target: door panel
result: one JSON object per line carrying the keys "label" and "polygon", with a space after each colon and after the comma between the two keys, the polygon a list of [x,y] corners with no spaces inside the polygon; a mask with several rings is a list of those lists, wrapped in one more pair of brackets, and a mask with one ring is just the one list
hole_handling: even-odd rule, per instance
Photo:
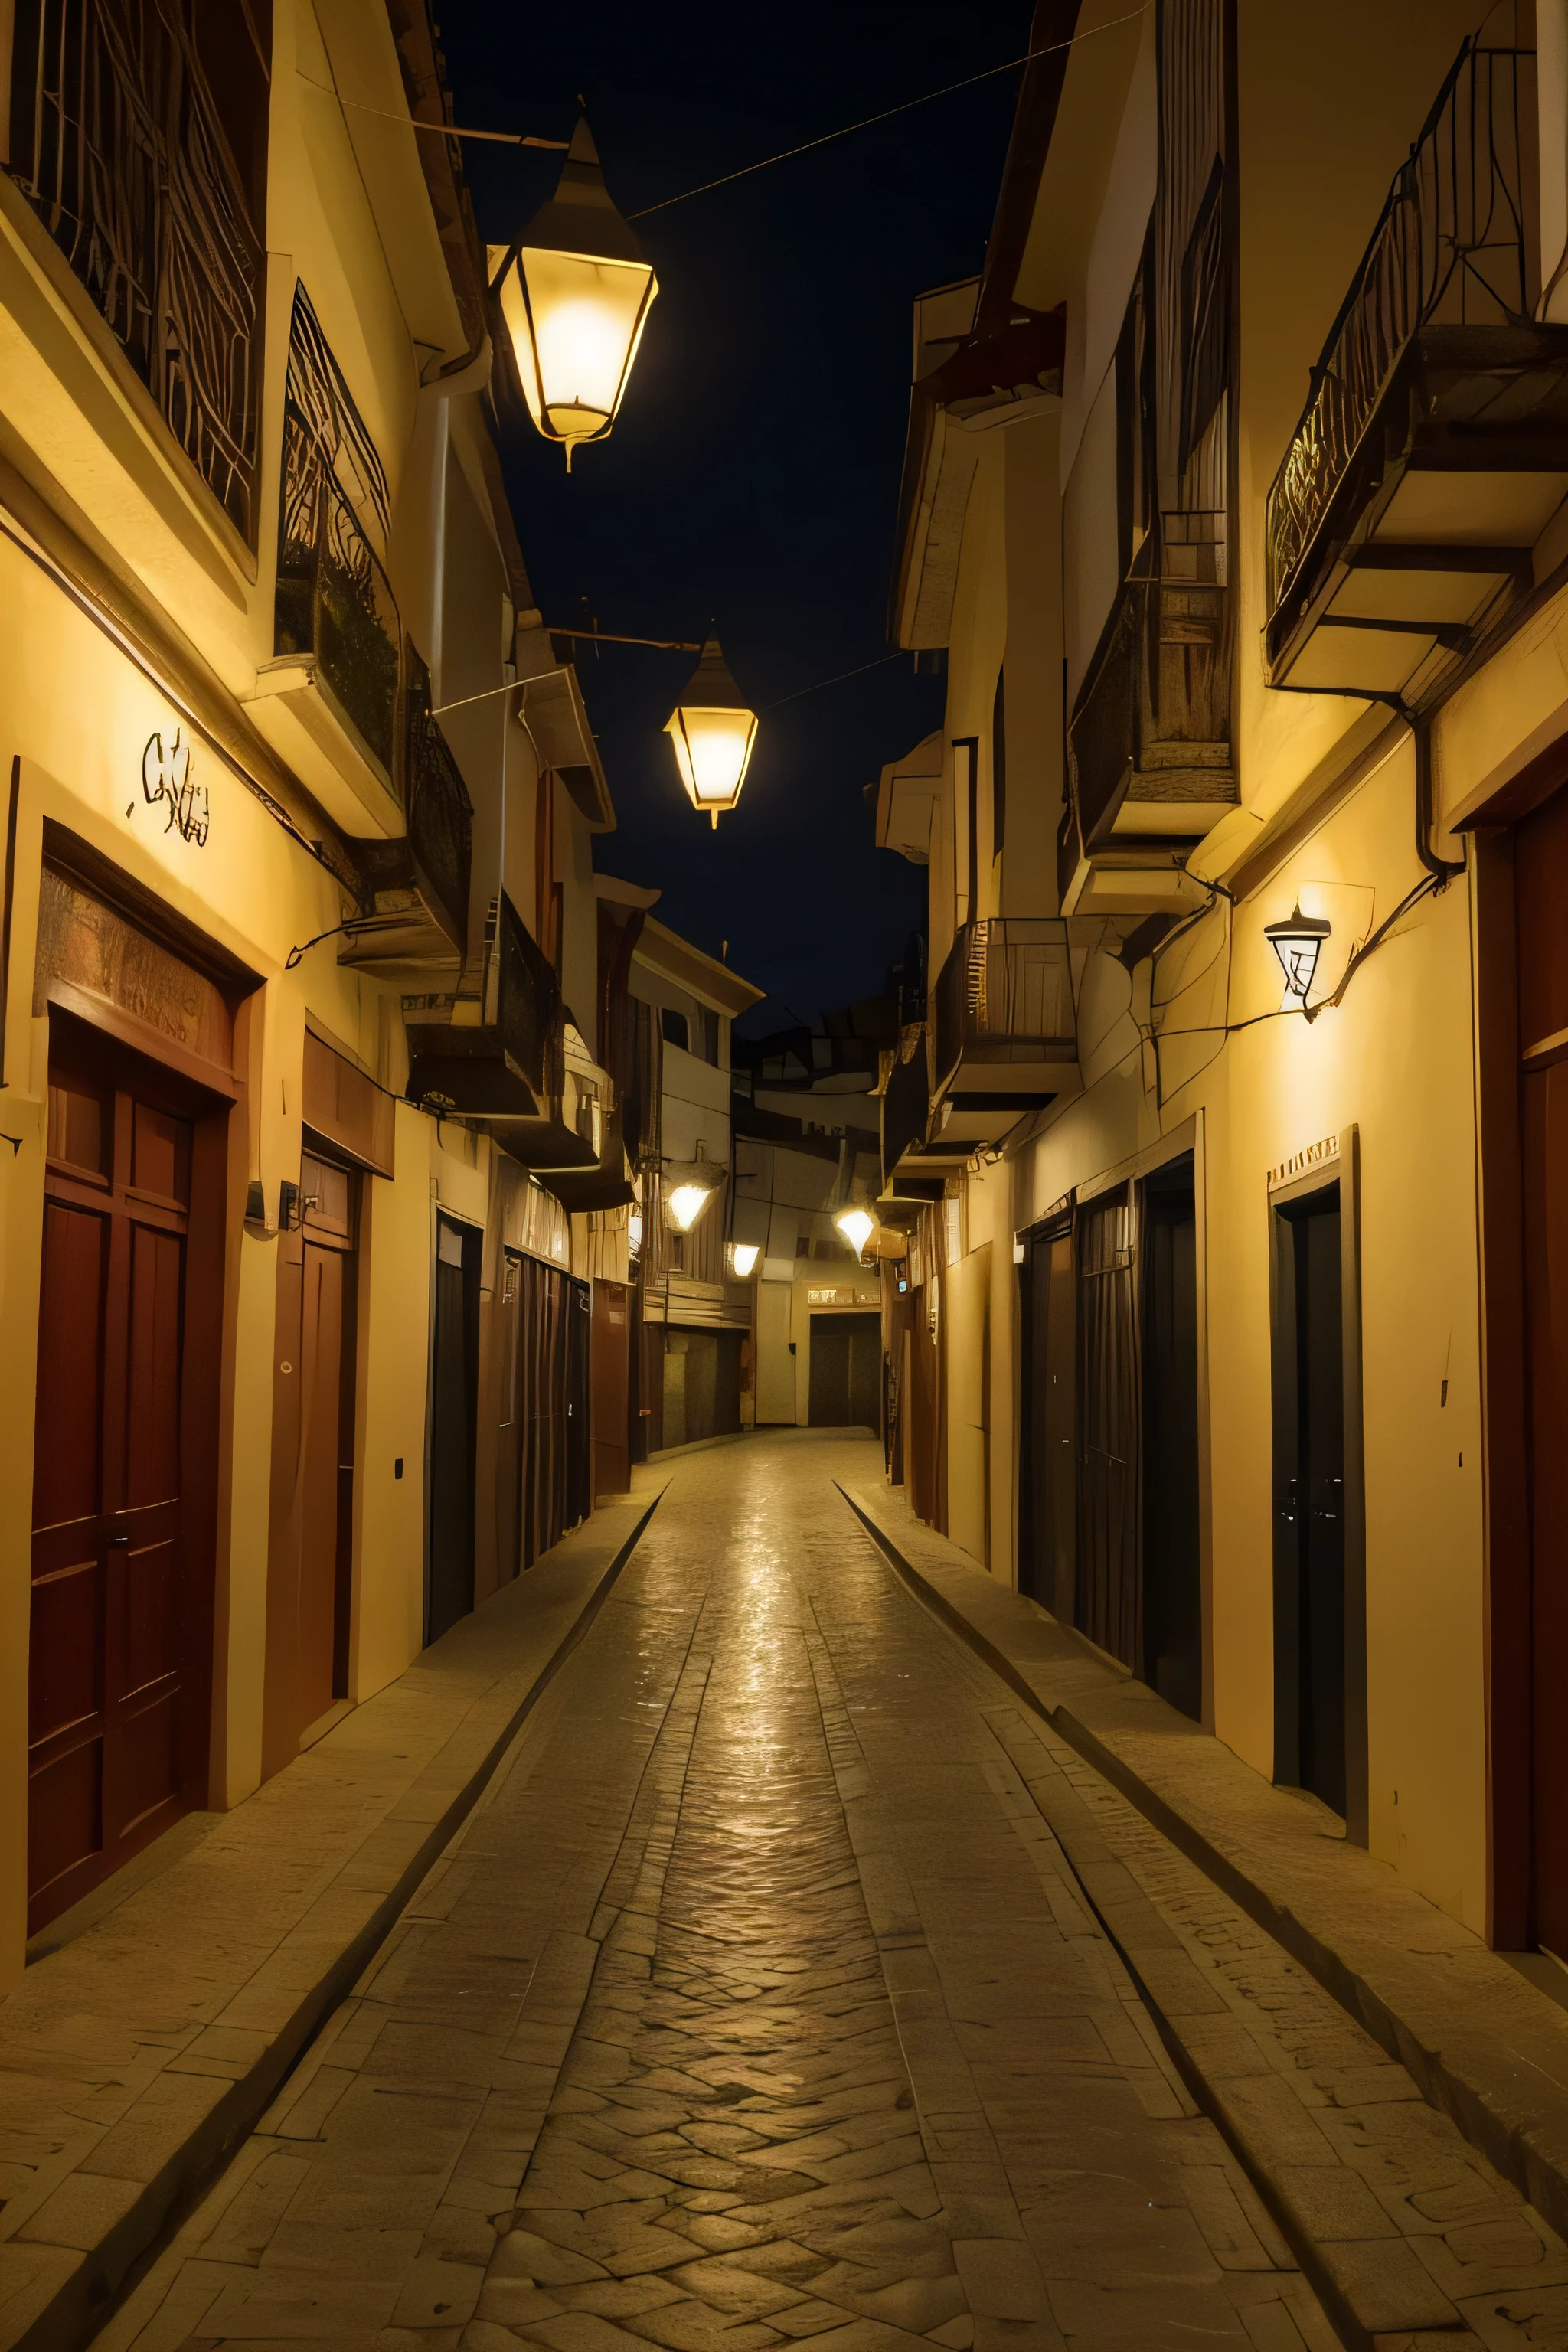
{"label": "door panel", "polygon": [[1275,1211],[1274,1418],[1276,1716],[1276,1780],[1311,1790],[1341,1816],[1347,1805],[1346,1696],[1346,1570],[1343,1297],[1340,1191],[1336,1182]]}
{"label": "door panel", "polygon": [[479,1233],[441,1217],[438,1221],[431,1396],[429,1508],[425,1640],[431,1643],[474,1607],[473,1528],[478,1339]]}
{"label": "door panel", "polygon": [[1185,1158],[1158,1171],[1142,1184],[1142,1313],[1143,1676],[1155,1690],[1194,1720],[1201,1718],[1203,1697],[1202,1592],[1198,1476],[1198,1389],[1195,1196],[1192,1160]]}
{"label": "door panel", "polygon": [[101,1041],[89,1037],[77,1060],[57,1044],[51,1065],[38,1361],[29,1664],[29,1926],[34,1930],[89,1890],[192,1801],[183,1782],[182,1753],[200,1759],[201,1742],[185,1717],[201,1697],[200,1663],[185,1655],[187,1625],[203,1622],[184,1523],[185,1257],[195,1125],[134,1085],[113,1086],[103,1072],[121,1063]]}
{"label": "door panel", "polygon": [[1531,1518],[1532,1789],[1534,1930],[1538,1944],[1568,1960],[1568,1710],[1563,1704],[1563,1664],[1568,1658],[1568,1063],[1558,1063],[1523,1080],[1527,1330],[1531,1391]]}
{"label": "door panel", "polygon": [[628,1422],[631,1324],[629,1286],[597,1278],[595,1282],[591,1334],[592,1365],[592,1423],[595,1499],[629,1491]]}
{"label": "door panel", "polygon": [[1078,1234],[1079,1422],[1079,1445],[1076,1500],[1077,1555],[1075,1622],[1089,1638],[1136,1672],[1142,1662],[1139,1480],[1139,1354],[1135,1301],[1135,1211],[1123,1191],[1094,1202],[1079,1213]]}
{"label": "door panel", "polygon": [[302,1420],[300,1475],[299,1674],[297,1706],[301,1733],[317,1721],[334,1703],[340,1552],[339,1506],[340,1441],[344,1360],[344,1252],[307,1243],[303,1252],[301,1377]]}

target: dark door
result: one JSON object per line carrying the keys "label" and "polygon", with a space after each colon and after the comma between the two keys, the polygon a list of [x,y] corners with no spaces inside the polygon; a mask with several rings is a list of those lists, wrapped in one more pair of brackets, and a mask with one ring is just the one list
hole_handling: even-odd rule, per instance
{"label": "dark door", "polygon": [[1135,1282],[1135,1208],[1124,1187],[1079,1211],[1077,1237],[1079,1454],[1076,1486],[1077,1559],[1075,1622],[1090,1639],[1137,1673],[1142,1665],[1139,1478],[1140,1454],[1140,1391]]}
{"label": "dark door", "polygon": [[1194,1720],[1201,1718],[1203,1692],[1202,1607],[1198,1471],[1196,1231],[1193,1160],[1187,1155],[1146,1178],[1142,1188],[1142,1454],[1143,1593],[1142,1597],[1143,1679]]}
{"label": "dark door", "polygon": [[881,1320],[879,1313],[837,1313],[812,1315],[809,1422],[816,1426],[863,1426],[875,1431],[879,1426],[881,1370]]}
{"label": "dark door", "polygon": [[565,1526],[568,1499],[568,1277],[537,1258],[520,1259],[522,1314],[521,1336],[523,1428],[521,1503],[523,1566],[527,1568],[559,1540]]}
{"label": "dark door", "polygon": [[910,1370],[905,1472],[910,1510],[919,1520],[941,1528],[945,1516],[945,1473],[938,1332],[941,1298],[940,1276],[933,1276],[911,1291],[909,1355]]}
{"label": "dark door", "polygon": [[1521,1077],[1523,1213],[1522,1287],[1529,1406],[1527,1423],[1529,1531],[1531,1925],[1534,1942],[1568,1963],[1568,1059],[1563,1056],[1568,1024],[1568,929],[1563,913],[1568,878],[1568,793],[1559,792],[1519,827],[1512,854],[1517,911],[1518,1048],[1527,1057]]}
{"label": "dark door", "polygon": [[496,1563],[498,1584],[515,1579],[521,1566],[522,1389],[521,1254],[502,1248],[500,1293],[492,1301],[494,1360],[498,1368],[495,1464]]}
{"label": "dark door", "polygon": [[193,1167],[198,1117],[179,1115],[152,1073],[62,1024],[51,1047],[37,1373],[29,1651],[28,1922],[31,1933],[86,1893],[203,1796],[207,1734],[203,1643],[210,1650],[211,1553],[194,1533],[187,1503],[193,1465],[216,1451],[216,1369],[194,1363],[185,1262],[193,1228]]}
{"label": "dark door", "polygon": [[347,1694],[353,1477],[356,1174],[307,1153],[300,1176],[301,1223],[279,1239],[262,1771],[268,1777],[298,1755],[300,1740]]}
{"label": "dark door", "polygon": [[437,1223],[430,1421],[430,1461],[425,1641],[431,1643],[472,1609],[474,1595],[474,1500],[480,1234],[441,1215]]}
{"label": "dark door", "polygon": [[1036,1235],[1026,1244],[1023,1279],[1023,1389],[1021,1420],[1025,1441],[1021,1475],[1020,1587],[1065,1622],[1072,1623],[1076,1600],[1075,1524],[1076,1451],[1076,1291],[1070,1228],[1053,1234]]}
{"label": "dark door", "polygon": [[591,1335],[591,1399],[595,1500],[629,1491],[630,1286],[598,1278],[595,1283]]}
{"label": "dark door", "polygon": [[592,1429],[590,1405],[591,1293],[588,1283],[573,1278],[567,1282],[565,1328],[565,1394],[566,1398],[564,1526],[573,1527],[586,1518],[592,1507]]}
{"label": "dark door", "polygon": [[1274,1433],[1276,1712],[1276,1780],[1311,1790],[1341,1816],[1346,1811],[1346,1736],[1345,1470],[1341,1189],[1335,1182],[1275,1210]]}

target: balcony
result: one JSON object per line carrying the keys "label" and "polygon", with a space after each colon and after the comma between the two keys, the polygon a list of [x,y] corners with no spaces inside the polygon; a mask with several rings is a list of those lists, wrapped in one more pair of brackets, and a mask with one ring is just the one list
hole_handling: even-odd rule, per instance
{"label": "balcony", "polygon": [[348,925],[339,961],[361,968],[408,974],[426,967],[456,974],[464,964],[467,942],[471,856],[472,806],[466,784],[440,725],[433,716],[430,674],[411,643],[405,642],[406,682],[403,698],[403,728],[396,769],[407,829],[399,840],[363,845],[358,857],[370,907],[364,918]]}
{"label": "balcony", "polygon": [[925,1153],[961,1157],[1002,1139],[1020,1120],[1060,1097],[1080,1090],[1067,924],[1058,919],[997,918],[962,927],[938,978],[934,993],[934,1072],[932,1128]]}
{"label": "balcony", "polygon": [[583,1117],[584,1087],[567,1085],[564,1010],[554,971],[503,893],[487,946],[482,998],[447,995],[405,999],[405,1013],[410,1060],[407,1094],[426,1108],[480,1120],[496,1139],[526,1167],[538,1170],[588,1169],[599,1161],[591,1117]]}
{"label": "balcony", "polygon": [[1272,686],[1386,698],[1415,710],[1428,703],[1470,647],[1528,594],[1534,582],[1533,551],[1568,492],[1568,328],[1536,321],[1541,287],[1536,209],[1536,76],[1531,50],[1465,45],[1390,195],[1312,376],[1311,395],[1268,494],[1267,659]]}
{"label": "balcony", "polygon": [[300,414],[289,405],[284,419],[282,510],[275,614],[275,657],[258,667],[257,689],[247,704],[261,731],[300,776],[334,822],[351,837],[391,839],[404,831],[398,774],[398,711],[402,668],[403,632],[387,575],[323,452]]}
{"label": "balcony", "polygon": [[267,63],[256,40],[213,37],[223,68],[215,88],[204,68],[208,46],[190,37],[183,13],[142,0],[19,0],[11,39],[11,173],[153,398],[168,429],[247,545],[256,546],[264,193],[258,173],[243,173],[235,159],[265,152],[268,97]]}

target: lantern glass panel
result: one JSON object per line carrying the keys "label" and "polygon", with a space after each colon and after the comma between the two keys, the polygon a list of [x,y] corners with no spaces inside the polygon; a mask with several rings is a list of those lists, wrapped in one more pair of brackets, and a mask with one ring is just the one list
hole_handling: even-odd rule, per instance
{"label": "lantern glass panel", "polygon": [[756,715],[743,709],[718,709],[689,705],[679,707],[666,727],[673,743],[681,780],[695,807],[702,811],[733,807],[743,782],[757,732]]}
{"label": "lantern glass panel", "polygon": [[709,1188],[692,1183],[683,1183],[673,1188],[668,1196],[668,1207],[671,1219],[677,1229],[683,1233],[690,1231],[703,1212],[710,1196]]}
{"label": "lantern glass panel", "polygon": [[875,1227],[876,1220],[864,1209],[852,1209],[840,1213],[836,1221],[838,1229],[848,1242],[858,1256],[861,1255]]}
{"label": "lantern glass panel", "polygon": [[516,269],[508,271],[500,290],[503,313],[514,347],[524,392],[534,424],[548,436],[568,442],[598,436],[609,431],[657,286],[647,263],[617,261],[524,246]]}

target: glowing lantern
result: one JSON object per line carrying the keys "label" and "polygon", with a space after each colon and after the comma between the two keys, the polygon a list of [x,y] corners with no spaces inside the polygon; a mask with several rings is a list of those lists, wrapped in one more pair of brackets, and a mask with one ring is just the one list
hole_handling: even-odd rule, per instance
{"label": "glowing lantern", "polygon": [[876,1219],[863,1208],[850,1208],[840,1212],[835,1220],[837,1227],[849,1244],[858,1259],[863,1255],[868,1242],[876,1226]]}
{"label": "glowing lantern", "polygon": [[668,1194],[668,1202],[670,1218],[677,1230],[684,1234],[691,1230],[705,1208],[710,1196],[710,1186],[691,1181],[676,1185]]}
{"label": "glowing lantern", "polygon": [[1328,919],[1303,916],[1298,900],[1290,919],[1265,926],[1265,933],[1274,949],[1286,978],[1286,1002],[1304,1005],[1316,971],[1322,942],[1331,935],[1331,926]]}
{"label": "glowing lantern", "polygon": [[738,1243],[731,1245],[731,1266],[734,1276],[740,1279],[746,1279],[752,1274],[759,1254],[758,1245]]}
{"label": "glowing lantern", "polygon": [[564,445],[568,472],[577,443],[605,438],[615,420],[658,283],[631,228],[611,203],[586,121],[579,120],[554,196],[536,213],[510,248],[490,247],[491,266],[503,255],[491,289],[499,294],[531,415],[542,436]]}
{"label": "glowing lantern", "polygon": [[725,663],[717,637],[708,638],[700,660],[667,726],[684,787],[697,811],[709,814],[715,830],[719,814],[732,810],[738,802],[757,734],[757,716],[747,707]]}

